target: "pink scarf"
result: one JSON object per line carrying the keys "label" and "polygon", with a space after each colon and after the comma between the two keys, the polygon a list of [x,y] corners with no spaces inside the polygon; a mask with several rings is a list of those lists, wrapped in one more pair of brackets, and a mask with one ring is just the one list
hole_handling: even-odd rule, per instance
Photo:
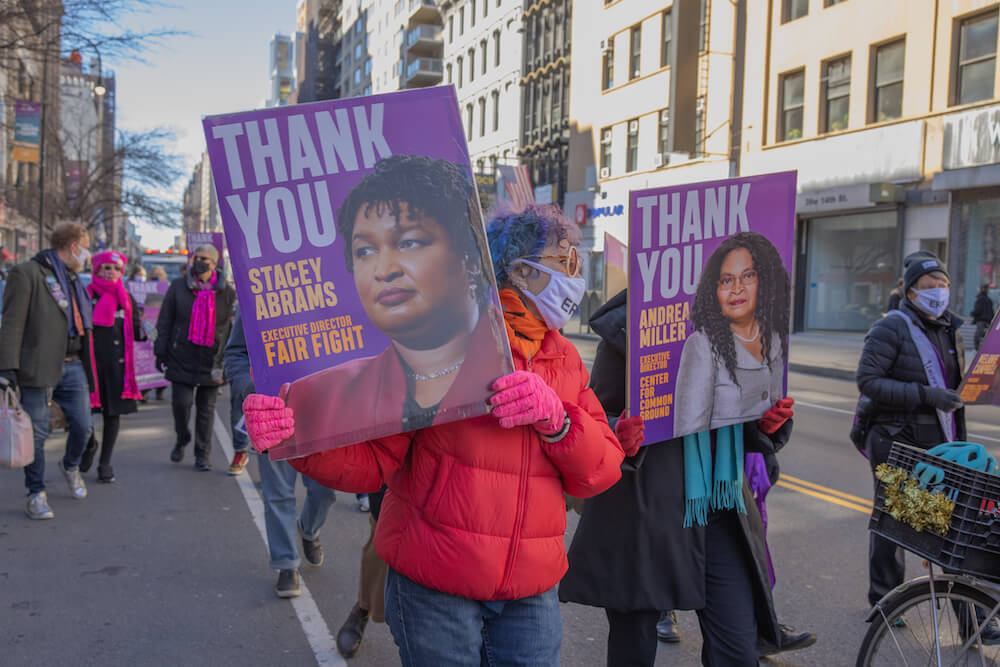
{"label": "pink scarf", "polygon": [[[98,301],[93,310],[93,322],[95,327],[114,327],[116,311],[120,308],[124,311],[124,338],[123,342],[125,365],[122,399],[141,399],[135,376],[133,348],[134,337],[131,299],[121,279],[114,281],[105,280],[94,273],[88,289],[89,295]],[[100,406],[98,389],[96,389],[91,395],[91,406]]]}
{"label": "pink scarf", "polygon": [[206,284],[193,276],[192,288],[196,294],[196,299],[192,311],[188,335],[188,340],[196,345],[213,347],[216,321],[216,315],[215,308],[216,304],[214,287],[219,279],[214,271],[211,278]]}

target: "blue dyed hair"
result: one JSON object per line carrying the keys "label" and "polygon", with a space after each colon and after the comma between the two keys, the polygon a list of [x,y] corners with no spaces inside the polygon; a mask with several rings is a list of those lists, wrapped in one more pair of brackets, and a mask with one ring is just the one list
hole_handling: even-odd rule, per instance
{"label": "blue dyed hair", "polygon": [[523,208],[517,209],[501,206],[492,215],[487,225],[487,238],[494,272],[498,288],[508,281],[511,269],[515,260],[539,255],[548,243],[565,240],[574,245],[579,242],[579,233],[576,227],[564,217],[558,206],[549,204],[530,204]]}

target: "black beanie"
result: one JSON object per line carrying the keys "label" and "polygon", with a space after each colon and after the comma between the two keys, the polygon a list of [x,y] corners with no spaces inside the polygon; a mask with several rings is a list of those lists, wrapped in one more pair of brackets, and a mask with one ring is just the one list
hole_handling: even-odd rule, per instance
{"label": "black beanie", "polygon": [[934,253],[922,250],[911,254],[904,259],[904,294],[924,275],[934,272],[939,272],[950,278],[945,265]]}

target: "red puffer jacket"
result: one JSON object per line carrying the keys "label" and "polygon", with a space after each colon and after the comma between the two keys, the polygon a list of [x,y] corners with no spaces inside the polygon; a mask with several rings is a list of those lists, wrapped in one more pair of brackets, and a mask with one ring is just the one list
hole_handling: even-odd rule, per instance
{"label": "red puffer jacket", "polygon": [[529,361],[514,354],[516,368],[536,372],[557,392],[573,425],[559,443],[546,443],[531,426],[503,429],[493,416],[483,416],[374,440],[289,460],[290,465],[324,485],[349,492],[372,492],[388,485],[375,535],[375,550],[390,567],[424,586],[474,600],[502,600],[528,597],[553,588],[568,569],[564,543],[566,512],[563,491],[581,499],[601,493],[618,481],[624,455],[593,392],[587,387],[588,375],[574,346],[556,331],[547,332],[539,352]]}

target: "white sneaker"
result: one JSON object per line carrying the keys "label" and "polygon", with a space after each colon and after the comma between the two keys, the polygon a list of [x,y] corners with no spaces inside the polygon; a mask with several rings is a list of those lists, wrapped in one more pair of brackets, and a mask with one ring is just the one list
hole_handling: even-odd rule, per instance
{"label": "white sneaker", "polygon": [[47,493],[44,491],[28,495],[25,512],[28,517],[33,520],[44,520],[54,518],[54,514],[47,502]]}
{"label": "white sneaker", "polygon": [[86,498],[87,494],[87,489],[80,472],[78,468],[70,470],[65,468],[61,459],[58,464],[61,471],[62,471],[68,485],[70,491],[74,498],[81,499]]}

